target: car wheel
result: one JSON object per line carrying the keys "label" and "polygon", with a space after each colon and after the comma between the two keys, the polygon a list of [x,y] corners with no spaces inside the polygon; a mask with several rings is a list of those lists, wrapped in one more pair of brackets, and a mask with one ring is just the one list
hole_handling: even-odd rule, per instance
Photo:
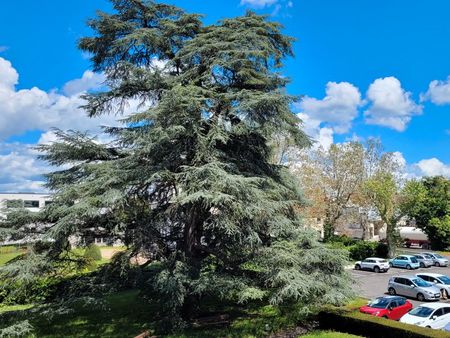
{"label": "car wheel", "polygon": [[389,266],[392,267],[393,267],[393,266],[392,262],[389,262]]}
{"label": "car wheel", "polygon": [[425,267],[425,264],[422,262],[420,262],[420,267],[423,268]]}
{"label": "car wheel", "polygon": [[422,302],[423,300],[424,302],[425,298],[423,294],[422,293],[418,293],[417,296],[417,300]]}
{"label": "car wheel", "polygon": [[377,273],[381,272],[380,271],[380,268],[377,266],[374,267],[374,272]]}
{"label": "car wheel", "polygon": [[390,287],[388,290],[388,293],[391,295],[396,295],[396,292],[394,288]]}
{"label": "car wheel", "polygon": [[389,319],[388,316],[384,315],[383,317],[382,315],[382,318]]}
{"label": "car wheel", "polygon": [[426,326],[426,328],[430,328],[431,330],[431,326]]}
{"label": "car wheel", "polygon": [[435,262],[434,266],[435,265],[437,267],[441,266],[440,265],[439,262]]}
{"label": "car wheel", "polygon": [[355,265],[355,270],[360,270],[361,268],[362,267],[358,264]]}
{"label": "car wheel", "polygon": [[411,270],[411,265],[408,264],[406,267],[408,270]]}
{"label": "car wheel", "polygon": [[448,299],[448,293],[446,289],[442,289],[442,294],[444,299]]}

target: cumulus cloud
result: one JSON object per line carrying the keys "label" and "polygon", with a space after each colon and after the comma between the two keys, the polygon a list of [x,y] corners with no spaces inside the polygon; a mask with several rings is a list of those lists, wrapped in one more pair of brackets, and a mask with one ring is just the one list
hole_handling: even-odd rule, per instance
{"label": "cumulus cloud", "polygon": [[421,96],[422,101],[429,100],[435,104],[439,105],[450,104],[450,75],[446,81],[442,81],[436,80],[430,82],[428,90],[425,94]]}
{"label": "cumulus cloud", "polygon": [[434,176],[441,175],[446,177],[450,177],[450,164],[446,164],[440,161],[439,159],[435,158],[432,158],[428,159],[424,159],[415,164],[416,167],[420,169],[421,173],[425,176]]}
{"label": "cumulus cloud", "polygon": [[398,131],[404,131],[412,116],[421,114],[423,107],[415,103],[411,98],[411,93],[404,90],[401,85],[400,81],[394,77],[378,78],[370,85],[367,94],[367,98],[371,101],[371,106],[364,113],[366,119],[366,123],[388,127]]}
{"label": "cumulus cloud", "polygon": [[92,89],[96,89],[101,88],[105,80],[104,74],[100,73],[95,73],[87,69],[83,74],[81,78],[72,80],[66,83],[63,88],[63,92],[68,96],[72,96]]}
{"label": "cumulus cloud", "polygon": [[35,87],[28,89],[17,90],[16,86],[19,80],[19,75],[10,62],[0,57],[0,140],[32,130],[39,130],[46,131],[53,127],[64,129],[72,129],[94,131],[98,131],[100,125],[117,125],[115,116],[104,116],[94,119],[88,118],[83,110],[78,107],[85,103],[79,96],[80,92],[99,87],[102,77],[89,72],[84,73],[82,78],[68,82],[64,88],[65,95],[53,91],[47,92]]}
{"label": "cumulus cloud", "polygon": [[253,8],[260,9],[262,8],[271,6],[277,3],[279,1],[277,0],[241,0],[240,4],[243,5],[245,5]]}
{"label": "cumulus cloud", "polygon": [[358,108],[362,103],[360,91],[353,84],[346,82],[342,82],[338,83],[334,82],[328,82],[326,86],[326,96],[322,99],[318,99],[310,97],[305,97],[297,106],[302,113],[307,115],[310,120],[315,120],[329,128],[330,128],[336,133],[345,133],[349,131],[353,120],[358,116]]}
{"label": "cumulus cloud", "polygon": [[297,116],[301,119],[303,123],[301,127],[307,135],[311,137],[315,142],[313,145],[313,148],[317,148],[321,146],[322,148],[327,149],[330,147],[334,140],[334,133],[333,129],[326,127],[321,127],[321,121],[312,118],[304,113],[298,113]]}
{"label": "cumulus cloud", "polygon": [[51,167],[36,158],[36,152],[32,147],[32,145],[15,143],[0,143],[0,191],[5,192],[40,192],[45,191],[43,183],[42,175],[51,171]]}

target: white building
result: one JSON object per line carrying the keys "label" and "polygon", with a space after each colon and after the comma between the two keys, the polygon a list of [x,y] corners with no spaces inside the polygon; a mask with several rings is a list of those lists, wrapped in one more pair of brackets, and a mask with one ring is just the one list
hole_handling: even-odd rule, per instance
{"label": "white building", "polygon": [[30,193],[0,193],[0,215],[4,216],[8,208],[24,207],[29,210],[36,212],[42,209],[46,205],[51,202],[52,198],[50,194]]}

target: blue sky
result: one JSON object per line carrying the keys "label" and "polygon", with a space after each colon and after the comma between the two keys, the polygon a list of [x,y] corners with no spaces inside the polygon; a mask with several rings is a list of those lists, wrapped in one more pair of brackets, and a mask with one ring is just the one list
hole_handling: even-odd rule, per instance
{"label": "blue sky", "polygon": [[[443,174],[450,177],[450,59],[450,22],[448,18],[450,4],[449,0],[384,0],[372,1],[350,0],[214,0],[166,0],[189,11],[205,14],[204,22],[209,24],[226,17],[241,15],[249,8],[269,15],[271,20],[280,21],[285,27],[285,33],[298,39],[294,44],[295,58],[286,61],[285,73],[293,80],[288,89],[290,93],[305,96],[293,109],[304,119],[306,131],[325,147],[332,142],[341,142],[351,139],[364,139],[371,136],[381,137],[387,151],[397,151],[400,158],[405,159],[409,171],[419,175]],[[98,130],[98,125],[115,123],[113,117],[105,117],[97,121],[88,121],[77,108],[80,104],[79,93],[99,86],[103,75],[91,73],[89,61],[76,47],[77,39],[91,33],[85,25],[86,19],[94,16],[96,9],[109,10],[111,5],[105,0],[49,0],[37,2],[33,0],[1,1],[0,8],[0,190],[39,190],[42,179],[39,174],[49,169],[36,159],[30,145],[51,140],[50,127]]]}

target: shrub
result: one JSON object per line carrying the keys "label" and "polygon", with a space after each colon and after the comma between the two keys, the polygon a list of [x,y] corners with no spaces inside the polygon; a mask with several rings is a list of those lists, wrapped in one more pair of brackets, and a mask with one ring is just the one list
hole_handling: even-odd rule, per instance
{"label": "shrub", "polygon": [[341,243],[343,246],[348,247],[354,245],[359,241],[354,239],[353,239],[345,235],[335,235],[328,241],[333,244]]}
{"label": "shrub", "polygon": [[353,245],[348,247],[350,258],[354,260],[360,260],[364,259],[368,257],[375,257],[386,258],[388,255],[388,248],[386,244],[379,242],[360,241]]}
{"label": "shrub", "polygon": [[85,251],[84,256],[86,259],[90,259],[96,261],[98,261],[102,259],[101,251],[99,247],[93,244],[92,244],[88,246]]}
{"label": "shrub", "polygon": [[318,317],[321,329],[328,329],[345,332],[371,338],[387,337],[406,338],[425,338],[423,337],[440,338],[449,337],[447,332],[425,328],[369,315],[358,312],[351,312],[343,310],[333,309],[320,312]]}

